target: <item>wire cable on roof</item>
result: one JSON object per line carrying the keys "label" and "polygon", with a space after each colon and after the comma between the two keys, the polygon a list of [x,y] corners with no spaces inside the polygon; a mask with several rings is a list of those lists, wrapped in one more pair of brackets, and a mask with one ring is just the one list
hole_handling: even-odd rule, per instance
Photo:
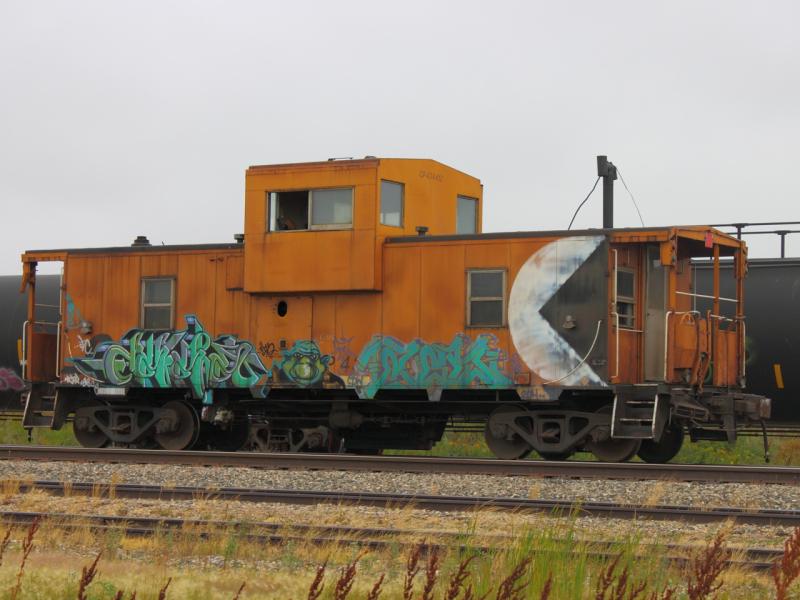
{"label": "wire cable on roof", "polygon": [[630,197],[635,207],[641,223],[642,227],[645,227],[645,225],[640,211],[637,203],[632,193],[628,187],[626,183],[619,167],[616,167],[619,177]]}
{"label": "wire cable on roof", "polygon": [[602,177],[598,176],[593,185],[590,191],[584,200],[580,203],[572,217],[572,218],[567,229],[570,230],[578,213],[582,207],[588,200],[596,188],[597,185],[601,178]]}

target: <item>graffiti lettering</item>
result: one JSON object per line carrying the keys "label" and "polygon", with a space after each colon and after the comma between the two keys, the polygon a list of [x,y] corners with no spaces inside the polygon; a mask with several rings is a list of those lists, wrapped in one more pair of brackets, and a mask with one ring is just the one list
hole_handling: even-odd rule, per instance
{"label": "graffiti lettering", "polygon": [[330,364],[337,364],[341,369],[340,373],[349,370],[356,358],[350,347],[353,338],[337,337],[333,337],[333,355],[334,361]]}
{"label": "graffiti lettering", "polygon": [[91,340],[88,338],[83,338],[79,335],[77,336],[79,349],[86,354],[90,351],[91,347]]}
{"label": "graffiti lettering", "polygon": [[237,387],[248,387],[258,384],[268,373],[251,344],[228,335],[212,339],[195,315],[186,315],[187,329],[179,331],[158,332],[138,329],[130,329],[119,342],[103,341],[85,357],[69,359],[78,371],[96,381],[118,386],[135,386],[161,388],[174,387],[190,387],[196,397],[202,396],[206,390],[214,388]]}
{"label": "graffiti lettering", "polygon": [[67,373],[62,376],[61,382],[65,384],[70,385],[79,385],[83,387],[92,387],[92,380],[88,377],[84,376],[82,377],[75,373]]}
{"label": "graffiti lettering", "polygon": [[21,378],[11,369],[3,367],[4,368],[0,368],[0,391],[22,391],[24,388],[24,384]]}
{"label": "graffiti lettering", "polygon": [[267,358],[273,358],[277,351],[275,344],[271,342],[266,343],[260,341],[258,350],[260,354]]}
{"label": "graffiti lettering", "polygon": [[375,336],[363,349],[354,367],[353,383],[360,395],[371,399],[380,388],[416,388],[420,389],[439,388],[493,387],[511,385],[511,380],[504,372],[505,355],[496,345],[496,337],[489,334],[481,334],[473,341],[463,334],[458,336],[448,345],[434,343],[430,344],[418,339],[406,344],[392,337]]}

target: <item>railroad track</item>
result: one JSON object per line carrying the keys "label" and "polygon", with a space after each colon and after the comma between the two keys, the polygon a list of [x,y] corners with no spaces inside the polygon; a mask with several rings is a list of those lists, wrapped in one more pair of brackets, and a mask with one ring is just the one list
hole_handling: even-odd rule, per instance
{"label": "railroad track", "polygon": [[[283,524],[267,522],[247,522],[151,517],[140,517],[34,512],[0,511],[0,523],[4,526],[29,526],[34,520],[46,523],[58,528],[71,530],[85,528],[98,532],[120,532],[129,537],[151,537],[176,533],[208,539],[214,537],[235,535],[239,540],[265,545],[285,545],[291,543],[349,545],[376,550],[396,550],[421,545],[424,553],[452,551],[478,553],[489,553],[510,548],[520,538],[509,535],[492,535],[482,536],[445,531],[299,524]],[[602,561],[615,558],[623,549],[624,542],[600,541],[550,540],[549,543],[563,544],[563,549],[540,549],[541,554],[566,551],[576,554],[584,554]],[[768,571],[783,554],[782,550],[767,548],[733,548],[733,558],[727,560],[730,566],[759,571]],[[667,563],[685,563],[698,546],[675,544],[660,545],[643,543],[638,545],[638,551],[642,556],[660,552]]]}
{"label": "railroad track", "polygon": [[755,511],[737,508],[700,508],[685,506],[660,505],[652,506],[591,502],[577,504],[570,501],[490,497],[442,496],[377,493],[238,488],[208,488],[183,486],[167,487],[125,483],[111,485],[92,482],[28,481],[3,480],[0,484],[6,493],[16,488],[22,493],[39,490],[58,495],[80,495],[134,499],[183,500],[201,499],[308,505],[325,504],[372,506],[386,508],[414,508],[443,511],[466,511],[482,509],[545,513],[563,516],[567,515],[630,519],[675,520],[696,523],[705,523],[731,520],[738,523],[760,525],[800,526],[800,511],[788,510],[767,510]]}
{"label": "railroad track", "polygon": [[0,459],[115,463],[242,467],[278,470],[337,470],[383,472],[472,474],[536,477],[543,478],[582,478],[640,480],[697,481],[706,482],[800,484],[800,468],[786,467],[627,463],[608,463],[573,461],[548,461],[426,457],[414,456],[365,456],[344,454],[276,453],[151,450],[119,448],[91,449],[92,448],[0,445]]}

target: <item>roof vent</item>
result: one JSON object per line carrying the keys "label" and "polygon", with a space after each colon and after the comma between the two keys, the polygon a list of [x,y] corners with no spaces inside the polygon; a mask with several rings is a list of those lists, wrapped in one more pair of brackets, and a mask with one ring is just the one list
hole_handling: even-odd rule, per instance
{"label": "roof vent", "polygon": [[425,236],[427,233],[429,228],[426,226],[417,226],[416,229],[418,236]]}
{"label": "roof vent", "polygon": [[233,235],[234,239],[237,244],[243,244],[244,240],[244,234],[242,233],[238,233]]}
{"label": "roof vent", "polygon": [[133,247],[138,247],[151,246],[151,244],[146,236],[140,235],[136,237],[136,238],[131,245]]}

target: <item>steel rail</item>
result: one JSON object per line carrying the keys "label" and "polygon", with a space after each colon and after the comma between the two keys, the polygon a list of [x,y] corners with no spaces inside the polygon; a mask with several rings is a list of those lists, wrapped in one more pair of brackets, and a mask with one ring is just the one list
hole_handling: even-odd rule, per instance
{"label": "steel rail", "polygon": [[577,503],[570,501],[488,497],[443,496],[396,494],[383,493],[239,488],[207,488],[183,486],[167,487],[136,484],[105,484],[93,482],[22,481],[5,480],[0,482],[5,490],[17,489],[21,492],[40,490],[59,495],[85,495],[99,497],[169,500],[225,500],[302,505],[331,504],[372,506],[386,508],[413,508],[444,511],[470,511],[478,509],[508,510],[519,512],[548,513],[557,516],[583,516],[630,519],[675,520],[696,523],[705,523],[731,520],[742,524],[800,526],[800,510],[752,510],[730,507],[712,508],[666,505],[647,506],[597,502]]}
{"label": "steel rail", "polygon": [[276,470],[333,470],[385,472],[471,474],[538,477],[543,478],[577,478],[747,483],[800,484],[800,468],[756,466],[628,463],[608,463],[573,461],[506,460],[486,458],[454,458],[407,456],[370,456],[343,454],[277,453],[151,450],[120,448],[97,449],[74,447],[22,446],[2,445],[0,449],[0,459],[19,460],[92,462],[130,464],[161,464],[258,468]]}
{"label": "steel rail", "polygon": [[[267,545],[282,545],[296,543],[353,545],[378,550],[405,548],[421,546],[423,552],[455,550],[460,552],[489,553],[507,548],[520,538],[505,534],[481,535],[432,530],[380,528],[369,528],[329,525],[312,525],[300,523],[284,524],[269,522],[230,521],[151,517],[133,517],[109,515],[86,515],[67,513],[0,511],[0,523],[7,526],[27,526],[36,520],[63,529],[78,529],[87,527],[94,531],[120,531],[131,537],[153,537],[158,535],[180,533],[205,539],[215,536],[235,535],[240,539]],[[730,549],[735,557],[727,560],[730,566],[763,571],[769,570],[783,556],[783,550],[754,547],[742,548],[735,547]],[[573,554],[584,554],[597,559],[606,560],[616,558],[625,542],[605,540],[550,540],[564,543],[564,549]],[[675,563],[688,562],[690,555],[702,547],[696,545],[640,543],[637,548],[640,553],[649,555],[653,552],[663,552],[665,561]],[[557,552],[559,550],[545,549],[537,553]],[[583,548],[569,548],[569,544],[579,544]],[[477,544],[470,543],[471,539],[480,540]],[[432,542],[431,537],[442,541]]]}

